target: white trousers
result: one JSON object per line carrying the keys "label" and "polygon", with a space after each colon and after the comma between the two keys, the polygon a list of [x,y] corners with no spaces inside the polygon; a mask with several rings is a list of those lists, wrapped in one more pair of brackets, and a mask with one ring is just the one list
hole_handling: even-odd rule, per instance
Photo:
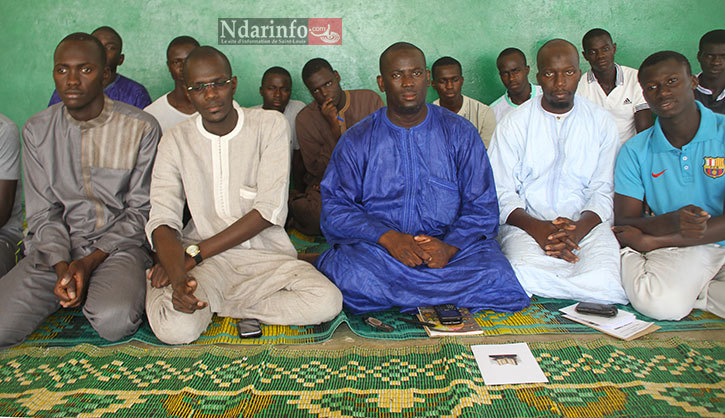
{"label": "white trousers", "polygon": [[547,255],[535,240],[525,230],[509,225],[501,225],[499,235],[503,252],[509,260],[521,285],[527,293],[543,297],[603,303],[627,303],[627,298],[621,284],[619,245],[608,223],[601,223],[592,229],[579,243],[580,249],[576,253],[579,258],[578,262],[572,263]]}
{"label": "white trousers", "polygon": [[640,253],[628,247],[621,250],[622,270],[622,283],[634,309],[657,320],[678,320],[688,315],[693,308],[704,309],[725,319],[725,248],[714,243],[700,246],[663,248],[644,253]]}

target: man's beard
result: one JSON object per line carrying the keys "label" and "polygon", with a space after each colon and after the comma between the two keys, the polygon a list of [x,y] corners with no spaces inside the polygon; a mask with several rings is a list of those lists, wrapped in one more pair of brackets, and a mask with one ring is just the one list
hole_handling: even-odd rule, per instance
{"label": "man's beard", "polygon": [[549,102],[550,107],[556,109],[567,109],[571,107],[573,103],[573,99],[572,101],[562,102]]}

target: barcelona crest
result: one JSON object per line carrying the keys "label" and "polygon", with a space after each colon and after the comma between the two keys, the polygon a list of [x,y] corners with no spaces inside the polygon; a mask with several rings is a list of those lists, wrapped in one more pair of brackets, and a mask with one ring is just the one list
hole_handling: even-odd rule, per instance
{"label": "barcelona crest", "polygon": [[704,173],[708,176],[712,178],[718,178],[722,176],[725,172],[725,157],[704,157],[704,162],[703,167]]}

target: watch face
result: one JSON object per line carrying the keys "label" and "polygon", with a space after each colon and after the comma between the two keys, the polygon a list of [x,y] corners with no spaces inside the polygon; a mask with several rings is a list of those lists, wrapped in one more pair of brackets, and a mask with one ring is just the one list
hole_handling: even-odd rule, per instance
{"label": "watch face", "polygon": [[197,245],[190,245],[186,248],[185,252],[189,255],[193,257],[199,253],[200,251],[199,246]]}

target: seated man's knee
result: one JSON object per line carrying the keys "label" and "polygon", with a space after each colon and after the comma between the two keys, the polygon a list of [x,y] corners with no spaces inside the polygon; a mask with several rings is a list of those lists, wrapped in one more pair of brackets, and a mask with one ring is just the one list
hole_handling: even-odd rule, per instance
{"label": "seated man's knee", "polygon": [[293,323],[300,325],[305,325],[316,324],[332,320],[341,312],[343,297],[339,289],[323,275],[310,267],[309,275],[306,276],[307,282],[304,290],[300,288],[297,294],[301,303],[297,309]]}
{"label": "seated man's knee", "polygon": [[323,293],[322,297],[325,302],[317,305],[318,309],[317,312],[320,322],[325,322],[333,319],[342,311],[343,296],[339,289],[329,281],[330,286],[325,288],[321,293]]}
{"label": "seated man's knee", "polygon": [[189,344],[195,341],[199,338],[206,328],[207,327],[196,327],[190,324],[187,326],[185,322],[175,321],[169,321],[162,324],[156,324],[156,327],[152,326],[154,333],[158,339],[166,344],[173,345]]}
{"label": "seated man's knee", "polygon": [[673,291],[663,295],[655,296],[648,294],[628,294],[631,305],[639,312],[653,319],[660,320],[680,320],[689,314],[693,307],[693,301],[683,300],[679,294]]}
{"label": "seated man's knee", "polygon": [[197,340],[201,335],[203,330],[197,330],[190,328],[183,329],[182,327],[177,327],[169,326],[172,324],[167,324],[162,326],[160,332],[154,331],[157,338],[165,344],[174,345],[178,345],[189,344]]}
{"label": "seated man's knee", "polygon": [[101,337],[109,341],[117,341],[136,332],[142,321],[142,312],[137,309],[132,309],[126,306],[120,306],[116,307],[107,307],[92,311],[88,308],[84,308],[84,313],[89,322]]}
{"label": "seated man's knee", "polygon": [[0,323],[0,349],[3,349],[12,347],[22,343],[32,332],[32,330],[19,329],[16,327],[9,327],[8,324],[4,324]]}
{"label": "seated man's knee", "polygon": [[[169,300],[167,305],[166,303],[154,306],[147,306],[147,314],[150,325],[155,335],[158,339],[166,344],[174,345],[187,344],[191,343],[197,340],[206,329],[208,325],[208,321],[200,320],[199,316],[205,314],[202,310],[192,314],[176,311]],[[204,310],[209,310],[208,306]]]}

